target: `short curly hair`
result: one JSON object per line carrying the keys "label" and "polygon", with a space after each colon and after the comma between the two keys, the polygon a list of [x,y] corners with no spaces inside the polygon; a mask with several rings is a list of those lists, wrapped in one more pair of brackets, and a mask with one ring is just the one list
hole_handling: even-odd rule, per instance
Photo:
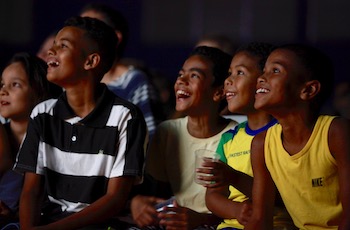
{"label": "short curly hair", "polygon": [[98,46],[99,51],[98,51],[101,57],[102,69],[103,74],[109,71],[113,64],[116,56],[115,48],[118,42],[118,39],[113,29],[102,21],[93,18],[76,16],[69,19],[65,21],[64,26],[70,26],[79,28],[86,31],[86,36],[96,42]]}
{"label": "short curly hair", "polygon": [[228,75],[228,72],[232,58],[232,56],[228,54],[217,48],[204,46],[199,46],[195,48],[194,48],[190,54],[189,57],[196,55],[202,56],[203,57],[209,60],[213,63],[213,70],[214,79],[213,86],[219,86],[224,84],[224,82]]}
{"label": "short curly hair", "polygon": [[236,54],[240,52],[246,52],[256,57],[259,57],[260,59],[258,63],[260,70],[263,71],[266,61],[269,55],[269,54],[277,47],[269,43],[261,42],[252,42],[241,46],[237,49]]}
{"label": "short curly hair", "polygon": [[321,88],[319,93],[311,103],[312,109],[319,112],[323,105],[331,96],[334,89],[334,70],[333,63],[330,57],[325,53],[319,49],[310,45],[306,44],[300,44],[296,43],[294,44],[287,44],[277,47],[280,49],[288,50],[294,53],[300,62],[305,68],[308,72],[303,75],[305,81],[316,80],[320,82]]}

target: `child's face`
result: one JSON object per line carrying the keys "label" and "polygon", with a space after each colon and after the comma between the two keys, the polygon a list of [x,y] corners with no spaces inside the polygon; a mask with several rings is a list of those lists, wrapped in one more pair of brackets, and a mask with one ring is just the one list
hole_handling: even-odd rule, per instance
{"label": "child's face", "polygon": [[191,111],[197,113],[201,113],[206,110],[210,109],[209,103],[213,101],[213,94],[214,90],[212,86],[214,79],[212,71],[213,64],[208,60],[198,55],[194,55],[187,59],[184,64],[182,68],[179,72],[178,77],[175,83],[174,88],[176,96],[176,110],[188,113],[189,115]]}
{"label": "child's face", "polygon": [[229,71],[229,77],[225,80],[224,89],[228,106],[229,111],[236,113],[241,113],[246,114],[255,111],[254,106],[256,87],[256,83],[257,79],[262,73],[259,67],[260,58],[243,51],[236,54],[232,59]]}
{"label": "child's face", "polygon": [[2,74],[0,96],[0,102],[1,100],[0,109],[0,113],[3,117],[8,118],[12,120],[25,119],[29,119],[29,116],[32,109],[36,100],[34,96],[35,93],[31,87],[29,81],[28,77],[23,66],[20,62],[16,62],[11,64],[5,68]]}
{"label": "child's face", "polygon": [[300,63],[294,53],[288,50],[278,49],[270,54],[266,62],[263,75],[258,79],[257,86],[256,99],[254,105],[256,109],[261,109],[269,111],[274,108],[292,108],[299,99],[300,91],[302,84],[301,78],[302,72],[306,70]]}
{"label": "child's face", "polygon": [[48,80],[62,87],[65,87],[70,85],[74,85],[83,78],[86,77],[86,58],[96,46],[93,42],[84,36],[85,32],[84,30],[74,27],[68,26],[59,31],[55,39],[54,44],[49,51],[48,64],[48,71],[47,76]]}

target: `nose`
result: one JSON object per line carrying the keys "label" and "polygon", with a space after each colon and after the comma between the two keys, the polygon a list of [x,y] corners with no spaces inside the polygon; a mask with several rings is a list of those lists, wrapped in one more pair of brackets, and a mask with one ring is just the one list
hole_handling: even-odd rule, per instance
{"label": "nose", "polygon": [[176,83],[174,84],[181,85],[183,84],[186,85],[188,84],[188,77],[185,75],[182,76],[177,78]]}
{"label": "nose", "polygon": [[8,94],[8,92],[5,85],[1,85],[0,90],[0,95],[4,95]]}
{"label": "nose", "polygon": [[224,84],[225,85],[227,86],[232,85],[232,79],[229,77],[225,79]]}
{"label": "nose", "polygon": [[47,56],[49,56],[54,55],[55,51],[55,44],[54,44],[50,47],[52,48],[49,48],[47,52]]}
{"label": "nose", "polygon": [[262,83],[266,81],[265,74],[264,73],[257,78],[257,83]]}

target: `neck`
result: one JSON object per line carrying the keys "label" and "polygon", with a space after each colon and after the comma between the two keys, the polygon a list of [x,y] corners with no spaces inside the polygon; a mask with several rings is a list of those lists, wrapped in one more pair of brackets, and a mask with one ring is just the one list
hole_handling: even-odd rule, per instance
{"label": "neck", "polygon": [[96,85],[91,87],[86,88],[86,86],[83,91],[80,87],[75,87],[71,89],[66,89],[67,100],[69,105],[72,109],[76,115],[82,118],[86,116],[95,108],[97,100],[100,95],[102,90],[100,86],[98,84],[97,88]]}
{"label": "neck", "polygon": [[281,116],[277,118],[282,127],[282,139],[283,145],[287,152],[291,155],[299,152],[305,146],[311,135],[315,124],[319,115],[308,113],[306,110],[302,112],[297,112],[291,113],[286,116]]}
{"label": "neck", "polygon": [[273,117],[265,112],[261,111],[257,111],[254,113],[247,114],[247,119],[248,125],[251,130],[257,130],[263,127],[269,123],[273,118]]}
{"label": "neck", "polygon": [[208,138],[213,136],[219,133],[227,126],[230,121],[230,120],[225,119],[218,115],[214,116],[199,116],[195,117],[191,116],[188,116],[188,120],[187,127],[189,134],[197,138]]}

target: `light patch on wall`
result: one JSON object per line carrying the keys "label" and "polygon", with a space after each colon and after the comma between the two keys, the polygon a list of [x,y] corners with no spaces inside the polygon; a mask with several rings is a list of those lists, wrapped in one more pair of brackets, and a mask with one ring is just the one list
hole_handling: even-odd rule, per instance
{"label": "light patch on wall", "polygon": [[0,42],[10,44],[24,44],[29,42],[32,38],[32,30],[33,18],[32,14],[33,10],[32,11],[33,4],[32,0],[12,0],[10,1],[4,0],[0,2]]}

